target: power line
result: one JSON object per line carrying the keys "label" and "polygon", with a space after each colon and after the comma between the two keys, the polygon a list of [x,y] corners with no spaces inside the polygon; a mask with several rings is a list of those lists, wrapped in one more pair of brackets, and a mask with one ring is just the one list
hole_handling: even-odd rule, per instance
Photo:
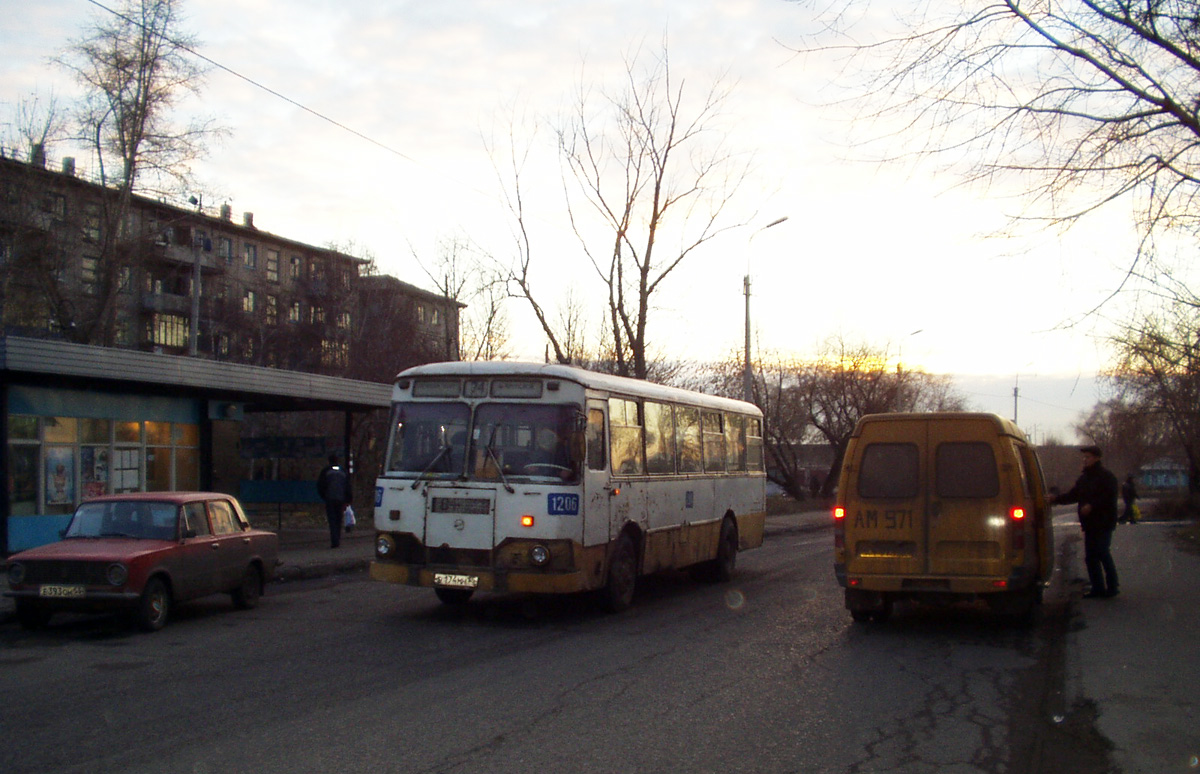
{"label": "power line", "polygon": [[[415,164],[421,164],[417,160],[398,150],[279,92],[203,54],[182,42],[162,36],[165,40],[205,62],[308,113],[313,116],[403,159]],[[133,25],[146,29],[140,21],[131,18],[95,0],[86,0],[91,4]]]}

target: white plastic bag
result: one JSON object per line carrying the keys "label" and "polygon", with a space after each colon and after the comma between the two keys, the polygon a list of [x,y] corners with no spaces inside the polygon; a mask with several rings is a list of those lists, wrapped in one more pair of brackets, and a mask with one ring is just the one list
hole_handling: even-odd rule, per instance
{"label": "white plastic bag", "polygon": [[356,524],[355,514],[351,505],[347,505],[344,512],[344,525],[347,531],[350,531]]}

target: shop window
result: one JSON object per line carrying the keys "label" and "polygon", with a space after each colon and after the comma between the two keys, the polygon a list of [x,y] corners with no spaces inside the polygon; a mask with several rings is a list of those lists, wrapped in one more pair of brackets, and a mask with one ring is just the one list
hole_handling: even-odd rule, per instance
{"label": "shop window", "polygon": [[38,421],[37,417],[22,416],[9,416],[8,436],[10,440],[38,440]]}
{"label": "shop window", "polygon": [[45,449],[45,489],[44,496],[47,511],[53,513],[69,512],[73,509],[75,501],[75,450],[73,446],[53,446],[47,445]]}
{"label": "shop window", "polygon": [[146,466],[146,491],[171,491],[171,474],[172,470],[171,449],[167,447],[148,447],[145,454]]}
{"label": "shop window", "polygon": [[78,440],[77,429],[77,419],[68,417],[50,417],[45,419],[44,440],[48,443],[66,443],[73,444]]}
{"label": "shop window", "polygon": [[135,421],[131,422],[115,422],[115,433],[114,440],[118,443],[141,443],[142,438],[141,433],[141,423]]}
{"label": "shop window", "polygon": [[145,431],[146,445],[151,446],[170,445],[171,441],[171,424],[167,422],[161,422],[147,421],[145,424]]}
{"label": "shop window", "polygon": [[9,514],[14,515],[32,515],[38,512],[38,462],[40,446],[36,444],[9,445],[8,455],[9,475]]}

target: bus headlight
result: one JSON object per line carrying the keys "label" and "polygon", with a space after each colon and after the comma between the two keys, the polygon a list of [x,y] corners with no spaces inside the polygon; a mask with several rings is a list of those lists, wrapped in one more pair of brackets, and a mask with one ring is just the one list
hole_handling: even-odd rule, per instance
{"label": "bus headlight", "polygon": [[375,544],[375,549],[376,555],[380,558],[389,558],[394,555],[396,548],[396,544],[394,539],[391,535],[385,534],[380,534],[377,538]]}
{"label": "bus headlight", "polygon": [[529,556],[532,564],[539,567],[544,566],[550,562],[550,551],[546,546],[539,544],[534,546],[530,549]]}
{"label": "bus headlight", "polygon": [[128,578],[128,571],[126,566],[120,563],[114,563],[107,566],[105,576],[108,583],[115,587],[123,586],[126,582]]}

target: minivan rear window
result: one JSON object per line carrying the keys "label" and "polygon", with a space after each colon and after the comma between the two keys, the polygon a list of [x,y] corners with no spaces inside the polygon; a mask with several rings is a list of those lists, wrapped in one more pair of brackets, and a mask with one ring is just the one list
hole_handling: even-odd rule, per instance
{"label": "minivan rear window", "polygon": [[935,475],[937,496],[949,498],[990,498],[999,494],[999,478],[993,449],[990,444],[981,442],[949,442],[940,444],[936,452]]}
{"label": "minivan rear window", "polygon": [[909,443],[875,443],[868,445],[864,451],[858,481],[858,495],[864,498],[914,498],[918,492],[919,455],[917,445]]}

